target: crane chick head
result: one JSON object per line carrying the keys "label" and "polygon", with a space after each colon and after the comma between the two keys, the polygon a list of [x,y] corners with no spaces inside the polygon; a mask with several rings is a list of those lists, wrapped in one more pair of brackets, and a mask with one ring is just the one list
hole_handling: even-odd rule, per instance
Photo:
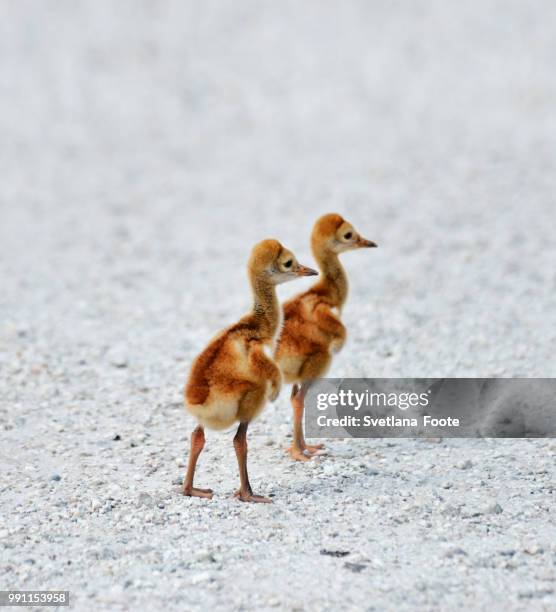
{"label": "crane chick head", "polygon": [[263,279],[275,285],[289,281],[299,277],[317,275],[318,272],[306,266],[299,264],[295,256],[292,252],[281,245],[281,243],[273,239],[266,239],[256,244],[253,249],[248,264],[248,269],[251,277]]}
{"label": "crane chick head", "polygon": [[370,240],[363,238],[355,229],[352,224],[345,220],[338,214],[333,213],[324,215],[317,220],[314,226],[311,239],[312,249],[315,254],[325,251],[331,251],[338,254],[350,250],[361,248],[377,247],[376,243]]}

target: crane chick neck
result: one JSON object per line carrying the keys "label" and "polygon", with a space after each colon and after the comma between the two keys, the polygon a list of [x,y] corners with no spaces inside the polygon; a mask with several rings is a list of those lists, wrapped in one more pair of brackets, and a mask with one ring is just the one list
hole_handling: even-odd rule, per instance
{"label": "crane chick neck", "polygon": [[277,298],[275,285],[264,275],[258,274],[250,270],[250,278],[253,296],[252,317],[262,339],[273,339],[279,327],[281,314],[279,302]]}
{"label": "crane chick neck", "polygon": [[330,299],[334,306],[341,307],[346,302],[348,291],[348,281],[346,273],[340,261],[337,253],[325,247],[316,244],[313,250],[313,254],[321,272],[322,278],[316,285]]}

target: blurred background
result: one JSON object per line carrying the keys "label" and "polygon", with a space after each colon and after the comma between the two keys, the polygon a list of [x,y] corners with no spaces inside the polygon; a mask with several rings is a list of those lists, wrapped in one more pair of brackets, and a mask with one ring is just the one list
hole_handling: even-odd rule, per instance
{"label": "blurred background", "polygon": [[[48,342],[63,342],[78,329],[106,345],[122,334],[126,343],[167,324],[178,348],[188,326],[208,331],[239,316],[250,300],[243,267],[253,242],[276,236],[305,260],[310,260],[308,237],[316,216],[338,210],[381,247],[376,252],[351,254],[344,259],[352,280],[352,315],[366,375],[554,375],[552,352],[556,332],[554,202],[556,145],[555,6],[550,2],[489,1],[485,3],[353,1],[347,2],[5,2],[0,5],[1,259],[3,286],[0,305],[3,320],[52,334]],[[290,284],[281,295],[300,290]]]}
{"label": "blurred background", "polygon": [[[280,452],[290,428],[289,389],[252,425],[250,469],[257,493],[277,495],[271,510],[246,508],[230,497],[238,475],[229,435],[211,436],[198,479],[219,493],[209,508],[180,497],[179,485],[193,421],[184,415],[181,395],[190,363],[216,331],[238,319],[251,304],[245,266],[252,244],[269,236],[280,240],[310,266],[309,234],[317,216],[337,211],[380,248],[343,256],[352,289],[343,315],[350,340],[329,374],[336,377],[556,376],[556,3],[550,1],[490,0],[463,2],[440,0],[254,1],[0,0],[0,406],[2,495],[0,572],[13,588],[71,588],[82,608],[115,610],[156,605],[169,609],[218,607],[340,609],[369,607],[369,588],[378,609],[452,609],[502,606],[501,591],[523,610],[521,596],[544,597],[549,562],[540,554],[556,541],[548,523],[554,450],[540,442],[449,441],[438,445],[373,441],[334,443],[330,459],[307,467],[290,464]],[[544,525],[546,540],[522,547],[519,540]],[[321,548],[352,551],[347,569]],[[307,279],[278,288],[281,299],[309,285]],[[465,522],[458,513],[465,502],[467,516],[494,515]],[[457,552],[437,556],[445,542]]]}

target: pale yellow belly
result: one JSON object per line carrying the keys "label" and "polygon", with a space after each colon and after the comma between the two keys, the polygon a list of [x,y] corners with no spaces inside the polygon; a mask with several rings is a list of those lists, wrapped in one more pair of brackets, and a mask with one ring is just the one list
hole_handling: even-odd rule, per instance
{"label": "pale yellow belly", "polygon": [[237,420],[239,402],[237,398],[230,398],[222,397],[211,399],[210,396],[205,403],[193,405],[186,403],[186,408],[190,414],[196,418],[200,424],[212,429],[219,430],[225,429],[232,426]]}
{"label": "pale yellow belly", "polygon": [[279,364],[283,377],[284,382],[291,383],[298,381],[300,370],[306,358],[307,357],[301,356],[285,355],[280,359]]}
{"label": "pale yellow belly", "polygon": [[[239,397],[213,392],[211,393],[204,404],[193,404],[185,403],[187,411],[198,420],[198,422],[209,429],[220,430],[228,428],[238,421],[240,417],[240,413],[239,409],[243,396]],[[262,394],[254,404],[250,404],[247,419],[250,421],[259,415],[266,403],[271,390],[271,386],[269,381],[265,381],[261,390]],[[245,408],[241,411],[245,413]],[[243,414],[243,419],[247,414]]]}

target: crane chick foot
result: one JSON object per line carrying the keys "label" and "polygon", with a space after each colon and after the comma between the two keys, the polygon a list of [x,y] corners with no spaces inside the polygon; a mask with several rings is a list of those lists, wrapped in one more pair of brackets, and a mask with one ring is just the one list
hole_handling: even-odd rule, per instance
{"label": "crane chick foot", "polygon": [[198,497],[203,498],[212,499],[213,495],[213,490],[209,489],[190,487],[185,487],[184,485],[183,491],[183,495],[185,496]]}
{"label": "crane chick foot", "polygon": [[238,498],[239,500],[244,502],[261,503],[273,503],[271,499],[260,495],[253,494],[253,492],[249,490],[243,491],[240,489],[234,493],[234,497]]}
{"label": "crane chick foot", "polygon": [[310,454],[305,454],[304,450],[300,448],[296,447],[292,443],[292,445],[284,450],[289,455],[292,460],[304,462],[308,461],[312,458]]}
{"label": "crane chick foot", "polygon": [[310,454],[311,455],[315,455],[324,454],[319,451],[323,451],[325,449],[325,445],[321,443],[314,445],[312,445],[306,444],[304,450]]}
{"label": "crane chick foot", "polygon": [[325,454],[323,451],[324,447],[324,444],[310,445],[305,444],[303,447],[296,447],[293,443],[291,446],[285,449],[285,451],[293,460],[300,461],[309,461],[312,457],[317,456],[321,456]]}
{"label": "crane chick foot", "polygon": [[307,386],[301,386],[294,384],[292,388],[291,399],[294,417],[294,423],[293,440],[292,444],[286,451],[292,459],[299,461],[307,461],[313,456],[317,454],[324,449],[324,444],[308,445],[305,441],[303,433],[303,426],[302,422],[304,410],[304,401],[307,389]]}

